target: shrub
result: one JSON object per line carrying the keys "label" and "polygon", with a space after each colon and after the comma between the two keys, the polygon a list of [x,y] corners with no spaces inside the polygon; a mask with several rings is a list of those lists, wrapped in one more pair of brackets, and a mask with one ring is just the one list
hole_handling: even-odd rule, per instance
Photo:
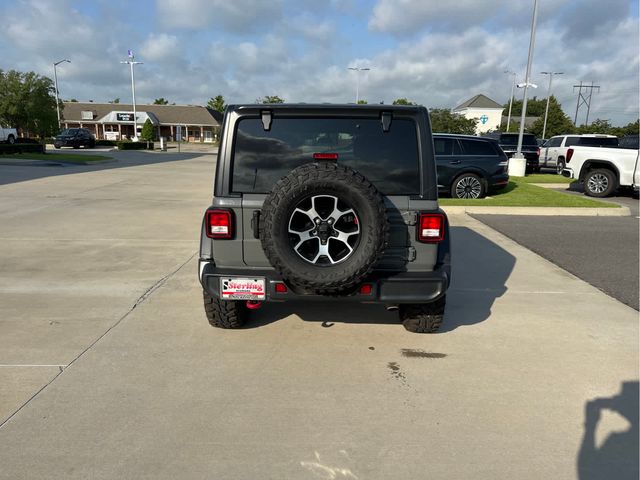
{"label": "shrub", "polygon": [[16,140],[15,138],[15,143],[22,144],[39,144],[40,142],[39,140],[31,138],[17,138]]}
{"label": "shrub", "polygon": [[96,139],[95,144],[97,146],[117,146],[118,141],[110,140]]}
{"label": "shrub", "polygon": [[44,145],[36,143],[17,143],[12,145],[8,144],[0,144],[0,155],[5,154],[35,153],[45,153],[44,149]]}
{"label": "shrub", "polygon": [[[117,142],[117,146],[119,150],[143,150],[147,149],[147,143],[148,142],[142,142],[120,141],[122,142]],[[151,141],[148,145],[149,145],[149,150],[154,150],[154,145]]]}

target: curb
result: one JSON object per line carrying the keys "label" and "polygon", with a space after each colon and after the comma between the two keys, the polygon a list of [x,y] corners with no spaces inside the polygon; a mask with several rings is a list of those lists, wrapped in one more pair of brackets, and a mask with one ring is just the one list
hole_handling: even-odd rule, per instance
{"label": "curb", "polygon": [[533,183],[529,184],[532,185],[543,188],[554,189],[569,189],[569,188],[571,184],[569,183]]}
{"label": "curb", "polygon": [[512,215],[535,216],[595,216],[620,217],[631,216],[630,208],[623,206],[616,208],[567,207],[501,207],[479,206],[439,206],[448,215],[472,214],[491,215]]}

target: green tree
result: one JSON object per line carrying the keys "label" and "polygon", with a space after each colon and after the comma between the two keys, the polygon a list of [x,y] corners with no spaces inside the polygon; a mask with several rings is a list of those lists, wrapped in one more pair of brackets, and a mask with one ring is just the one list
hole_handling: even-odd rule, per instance
{"label": "green tree", "polygon": [[361,105],[365,105],[368,104],[368,101],[363,99],[359,99],[357,102],[357,104]]}
{"label": "green tree", "polygon": [[612,126],[609,120],[596,119],[592,123],[588,125],[584,124],[579,126],[577,129],[577,133],[582,134],[611,134],[616,135],[619,133],[618,128]]}
{"label": "green tree", "polygon": [[118,97],[114,99],[108,102],[108,103],[113,104],[119,104],[120,102],[120,98]]}
{"label": "green tree", "polygon": [[395,100],[394,100],[392,104],[395,105],[415,105],[417,104],[405,98],[399,98]]}
{"label": "green tree", "polygon": [[74,98],[72,98],[68,101],[74,103],[78,103],[78,100]]}
{"label": "green tree", "polygon": [[[546,98],[539,100],[535,97],[528,99],[527,106],[527,110],[526,114],[528,117],[533,116],[539,116],[544,115],[545,110],[546,106]],[[520,117],[522,113],[522,109],[523,101],[514,99],[512,106],[512,120],[514,116]],[[508,101],[503,107],[505,108],[505,112],[508,112],[509,106]]]}
{"label": "green tree", "polygon": [[[58,129],[56,109],[55,92],[53,81],[47,77],[40,76],[34,72],[23,73],[13,70],[5,72],[0,69],[0,123],[6,124],[19,129],[24,133],[35,133],[42,137],[54,134]],[[62,109],[63,104],[59,104]]]}
{"label": "green tree", "polygon": [[444,133],[451,133],[473,135],[475,134],[476,126],[476,119],[468,119],[462,115],[451,113],[451,111],[447,109],[431,109],[430,114],[431,124],[433,132]]}
{"label": "green tree", "polygon": [[[549,100],[549,107],[545,137],[549,138],[556,135],[575,133],[575,128],[571,120],[562,109],[560,104],[554,96],[551,96]],[[544,109],[539,118],[527,129],[529,133],[535,134],[538,138],[542,138],[542,135],[544,127]],[[545,98],[544,103],[546,108],[546,100]]]}
{"label": "green tree", "polygon": [[268,95],[261,98],[256,99],[256,103],[267,104],[280,104],[285,102],[285,100],[278,96],[277,95],[273,96],[268,96]]}
{"label": "green tree", "polygon": [[158,98],[154,99],[153,104],[156,105],[168,105],[169,103],[170,102],[163,97]]}
{"label": "green tree", "polygon": [[155,139],[155,130],[153,125],[148,117],[144,124],[141,131],[141,138],[149,143]]}
{"label": "green tree", "polygon": [[224,113],[226,106],[223,95],[217,95],[217,96],[210,98],[210,99],[207,104],[207,107],[212,109],[221,113]]}

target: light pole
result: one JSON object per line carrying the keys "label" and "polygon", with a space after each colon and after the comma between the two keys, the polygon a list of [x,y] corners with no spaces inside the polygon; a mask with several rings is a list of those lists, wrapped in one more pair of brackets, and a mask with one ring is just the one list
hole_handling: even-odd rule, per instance
{"label": "light pole", "polygon": [[134,54],[132,50],[128,50],[128,54],[129,60],[119,62],[122,64],[129,64],[131,73],[132,92],[133,104],[133,114],[134,132],[133,141],[138,141],[137,128],[136,106],[135,95],[135,88],[134,65],[143,64],[143,62],[138,62],[134,61]]}
{"label": "light pole", "polygon": [[534,6],[532,20],[527,67],[525,77],[525,81],[523,85],[524,89],[524,93],[523,102],[519,132],[517,148],[514,158],[523,159],[522,151],[522,147],[525,123],[527,103],[527,93],[528,87],[533,85],[530,82],[530,75],[534,49],[537,18],[537,0],[534,0]]}
{"label": "light pole", "polygon": [[348,67],[349,70],[353,70],[357,72],[356,97],[356,104],[358,104],[359,100],[359,82],[360,72],[363,71],[368,71],[371,69],[369,68],[363,67],[365,68],[359,67]]}
{"label": "light pole", "polygon": [[60,130],[61,125],[60,120],[60,113],[59,104],[58,91],[57,72],[56,68],[58,64],[65,62],[72,63],[67,59],[63,59],[53,64],[54,70],[55,93],[56,104],[57,114],[58,126]]}
{"label": "light pole", "polygon": [[516,83],[516,73],[509,70],[505,70],[504,73],[511,75],[513,78],[512,82],[510,98],[508,116],[507,129],[506,127],[507,132],[509,131],[511,116],[513,100],[514,95],[514,91]]}
{"label": "light pole", "polygon": [[553,75],[561,75],[565,72],[540,72],[544,75],[549,75],[549,83],[547,99],[544,119],[543,128],[542,139],[546,139],[546,130],[548,115],[549,105],[551,93],[552,81]]}

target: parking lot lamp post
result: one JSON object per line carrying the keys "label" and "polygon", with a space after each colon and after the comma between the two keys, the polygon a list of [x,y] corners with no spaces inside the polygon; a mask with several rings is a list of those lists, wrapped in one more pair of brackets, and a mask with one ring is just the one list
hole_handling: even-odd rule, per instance
{"label": "parking lot lamp post", "polygon": [[359,84],[360,72],[363,71],[369,71],[370,69],[371,68],[352,67],[348,67],[349,70],[353,70],[357,72],[356,75],[357,80],[356,83],[356,104],[358,104],[359,100]]}
{"label": "parking lot lamp post", "polygon": [[511,116],[514,93],[514,92],[516,81],[516,73],[508,70],[507,70],[503,72],[510,75],[513,77],[512,82],[510,98],[509,105],[508,117],[507,126],[506,130],[509,131]]}
{"label": "parking lot lamp post", "polygon": [[544,119],[543,128],[542,138],[545,139],[547,122],[548,116],[549,105],[551,93],[552,81],[553,75],[561,75],[565,72],[540,72],[544,75],[549,75],[549,83],[547,99]]}
{"label": "parking lot lamp post", "polygon": [[65,62],[72,63],[67,59],[63,59],[53,64],[54,70],[55,95],[57,114],[58,127],[60,128],[61,126],[60,112],[59,105],[58,91],[57,72],[56,68],[58,64]]}
{"label": "parking lot lamp post", "polygon": [[133,114],[134,132],[133,141],[138,141],[137,128],[136,108],[135,93],[135,85],[134,66],[138,64],[143,64],[143,62],[138,62],[134,61],[134,54],[132,50],[129,50],[128,53],[129,60],[119,62],[122,64],[129,64],[131,73],[132,94],[133,106]]}
{"label": "parking lot lamp post", "polygon": [[523,139],[525,123],[527,103],[528,86],[533,86],[530,82],[530,75],[534,49],[537,18],[537,0],[534,0],[534,4],[531,29],[527,68],[525,76],[523,101],[517,148],[514,158],[523,159],[522,150]]}

